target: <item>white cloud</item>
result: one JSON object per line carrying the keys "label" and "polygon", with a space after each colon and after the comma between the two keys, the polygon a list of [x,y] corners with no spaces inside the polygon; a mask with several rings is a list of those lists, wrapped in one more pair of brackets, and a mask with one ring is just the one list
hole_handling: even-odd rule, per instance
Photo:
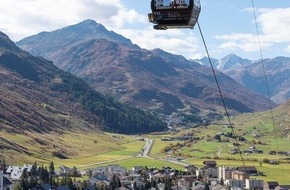
{"label": "white cloud", "polygon": [[161,30],[155,30],[150,26],[144,29],[137,29],[131,30],[127,29],[119,30],[118,32],[123,35],[132,40],[132,42],[146,49],[151,49],[159,48],[172,53],[185,56],[188,58],[200,58],[201,56],[199,52],[198,41],[199,41],[192,31],[188,30],[180,30],[172,29],[163,31]]}
{"label": "white cloud", "polygon": [[[290,8],[279,8],[275,9],[260,9],[256,12],[258,13],[257,19],[259,30],[259,38],[256,33],[252,34],[235,33],[224,35],[220,35],[215,37],[216,39],[225,41],[218,46],[218,48],[235,51],[236,50],[241,50],[245,52],[253,52],[259,50],[259,40],[261,45],[262,49],[266,49],[278,44],[279,43],[290,42],[290,37],[289,33],[290,29]],[[249,9],[246,11],[250,11]]]}
{"label": "white cloud", "polygon": [[290,8],[279,8],[277,9],[261,9],[260,11],[260,15],[257,20],[261,26],[261,29],[267,41],[278,43],[288,41],[290,41],[290,37],[289,33],[290,29]]}
{"label": "white cloud", "polygon": [[121,4],[120,0],[113,0],[109,1],[105,0],[51,0],[47,1],[41,0],[0,0],[0,30],[5,32],[14,40],[18,40],[24,37],[35,34],[42,31],[49,31],[80,22],[86,19],[93,19],[109,27],[123,27],[126,22],[132,23],[137,22],[144,22],[145,18],[144,16],[140,15],[134,10],[128,10]]}
{"label": "white cloud", "polygon": [[216,39],[218,39],[226,41],[219,46],[219,48],[223,49],[232,50],[232,51],[237,50],[242,50],[246,52],[258,51],[261,44],[261,48],[267,48],[271,46],[271,43],[267,42],[264,42],[260,41],[261,43],[259,44],[259,39],[257,35],[249,34],[234,33],[229,35],[224,35],[216,36]]}
{"label": "white cloud", "polygon": [[43,31],[50,31],[78,23],[86,19],[92,19],[102,24],[107,28],[123,35],[132,40],[132,42],[144,48],[149,49],[160,48],[172,53],[183,55],[188,58],[196,58],[201,57],[197,47],[198,39],[194,36],[192,31],[188,30],[178,30],[156,31],[148,21],[147,14],[139,14],[135,9],[129,9],[122,4],[120,0],[50,0],[46,1],[42,0],[0,0],[0,30],[6,33],[13,41],[17,41],[25,37],[36,34]]}

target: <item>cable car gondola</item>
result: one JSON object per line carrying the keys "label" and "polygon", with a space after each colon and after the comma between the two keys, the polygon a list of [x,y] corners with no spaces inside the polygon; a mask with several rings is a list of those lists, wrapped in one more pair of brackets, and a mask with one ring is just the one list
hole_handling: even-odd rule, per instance
{"label": "cable car gondola", "polygon": [[201,8],[200,1],[198,0],[151,0],[151,7],[152,13],[149,13],[148,16],[149,21],[155,24],[153,28],[159,30],[164,30],[174,28],[193,28],[197,21],[200,13]]}

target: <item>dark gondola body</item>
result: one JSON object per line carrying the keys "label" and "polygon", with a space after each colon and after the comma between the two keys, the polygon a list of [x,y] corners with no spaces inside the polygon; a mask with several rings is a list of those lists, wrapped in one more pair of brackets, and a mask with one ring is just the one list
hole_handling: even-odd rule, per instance
{"label": "dark gondola body", "polygon": [[201,8],[199,0],[168,0],[165,3],[163,2],[167,0],[152,0],[151,3],[151,7],[152,13],[148,14],[148,18],[150,22],[154,23],[154,29],[164,30],[172,28],[193,28],[197,21],[200,13]]}

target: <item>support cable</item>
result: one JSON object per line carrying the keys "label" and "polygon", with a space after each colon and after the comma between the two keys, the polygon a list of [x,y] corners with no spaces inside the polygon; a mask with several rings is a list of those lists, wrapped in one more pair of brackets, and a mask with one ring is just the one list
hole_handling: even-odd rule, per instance
{"label": "support cable", "polygon": [[[262,49],[260,37],[260,31],[259,33],[257,18],[255,9],[254,0],[250,0],[252,1],[252,6],[254,18],[256,30],[257,38],[258,41],[260,54],[262,66],[263,70],[264,80],[266,87],[267,95],[269,106],[271,117],[273,127],[274,131],[275,139],[276,143],[277,153],[279,152],[279,146],[276,127],[274,120],[273,108],[270,93],[269,88],[268,79],[266,71],[265,66]],[[284,183],[284,170],[282,167],[282,177]]]}
{"label": "support cable", "polygon": [[212,63],[211,58],[209,54],[209,52],[204,38],[203,33],[200,26],[199,22],[197,20],[197,23],[200,33],[202,39],[207,55],[211,68],[212,72],[214,76],[215,81],[220,95],[222,102],[229,124],[230,127],[235,140],[236,145],[238,149],[240,157],[243,164],[243,166],[246,172],[246,168],[244,160],[242,154],[238,145],[237,136],[236,136],[233,128],[233,124],[232,124],[228,110],[225,103],[224,97],[222,93],[222,91],[220,87],[219,81],[218,81],[216,73]]}

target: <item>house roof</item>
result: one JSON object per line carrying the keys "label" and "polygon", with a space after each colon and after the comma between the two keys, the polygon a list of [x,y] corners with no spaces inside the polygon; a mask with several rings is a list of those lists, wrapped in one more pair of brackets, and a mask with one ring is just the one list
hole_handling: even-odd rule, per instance
{"label": "house roof", "polygon": [[246,172],[240,171],[232,171],[233,174],[244,175],[246,174]]}
{"label": "house roof", "polygon": [[41,187],[42,190],[50,190],[51,189],[51,185],[47,183],[46,184],[42,184]]}
{"label": "house roof", "polygon": [[4,177],[3,178],[3,186],[8,186],[12,184],[12,183],[8,178]]}
{"label": "house roof", "polygon": [[278,186],[279,186],[279,183],[277,182],[265,182],[268,184],[269,188],[269,189],[273,189]]}
{"label": "house roof", "polygon": [[246,167],[242,166],[241,167],[237,167],[237,170],[247,172],[257,172],[257,171],[256,167],[252,166],[244,166]]}
{"label": "house roof", "polygon": [[142,170],[144,167],[142,166],[133,166],[133,170],[136,171]]}
{"label": "house roof", "polygon": [[159,178],[165,177],[165,174],[161,173],[158,173],[153,176]]}
{"label": "house roof", "polygon": [[188,189],[188,187],[184,185],[179,185],[175,186],[172,186],[171,189],[174,190],[187,189]]}
{"label": "house roof", "polygon": [[203,164],[206,165],[217,165],[216,161],[212,160],[207,160],[209,161],[204,161]]}
{"label": "house roof", "polygon": [[219,184],[216,184],[211,187],[212,189],[213,190],[225,190],[225,187]]}
{"label": "house roof", "polygon": [[69,173],[71,170],[72,169],[63,165],[61,165],[59,166],[60,172],[67,173]]}
{"label": "house roof", "polygon": [[119,187],[118,190],[130,190],[128,188],[124,187]]}
{"label": "house roof", "polygon": [[94,175],[93,174],[93,178],[100,180],[104,180],[108,179],[108,176],[104,174],[99,173]]}
{"label": "house roof", "polygon": [[290,185],[279,185],[280,188],[284,190],[290,190]]}
{"label": "house roof", "polygon": [[184,168],[197,168],[193,165],[186,165],[188,166],[184,166]]}
{"label": "house roof", "polygon": [[17,166],[13,166],[10,176],[11,179],[14,180],[20,180],[21,174],[22,176],[23,170],[20,168],[22,167]]}
{"label": "house roof", "polygon": [[192,187],[192,190],[204,190],[204,186],[200,185],[196,185],[198,186]]}
{"label": "house roof", "polygon": [[71,189],[67,186],[59,186],[58,185],[57,190],[69,190]]}
{"label": "house roof", "polygon": [[11,173],[13,170],[14,166],[8,166],[7,170],[6,168],[6,173]]}
{"label": "house roof", "polygon": [[23,172],[26,168],[27,172],[30,172],[32,168],[33,165],[25,164],[24,164],[22,168],[22,170]]}

